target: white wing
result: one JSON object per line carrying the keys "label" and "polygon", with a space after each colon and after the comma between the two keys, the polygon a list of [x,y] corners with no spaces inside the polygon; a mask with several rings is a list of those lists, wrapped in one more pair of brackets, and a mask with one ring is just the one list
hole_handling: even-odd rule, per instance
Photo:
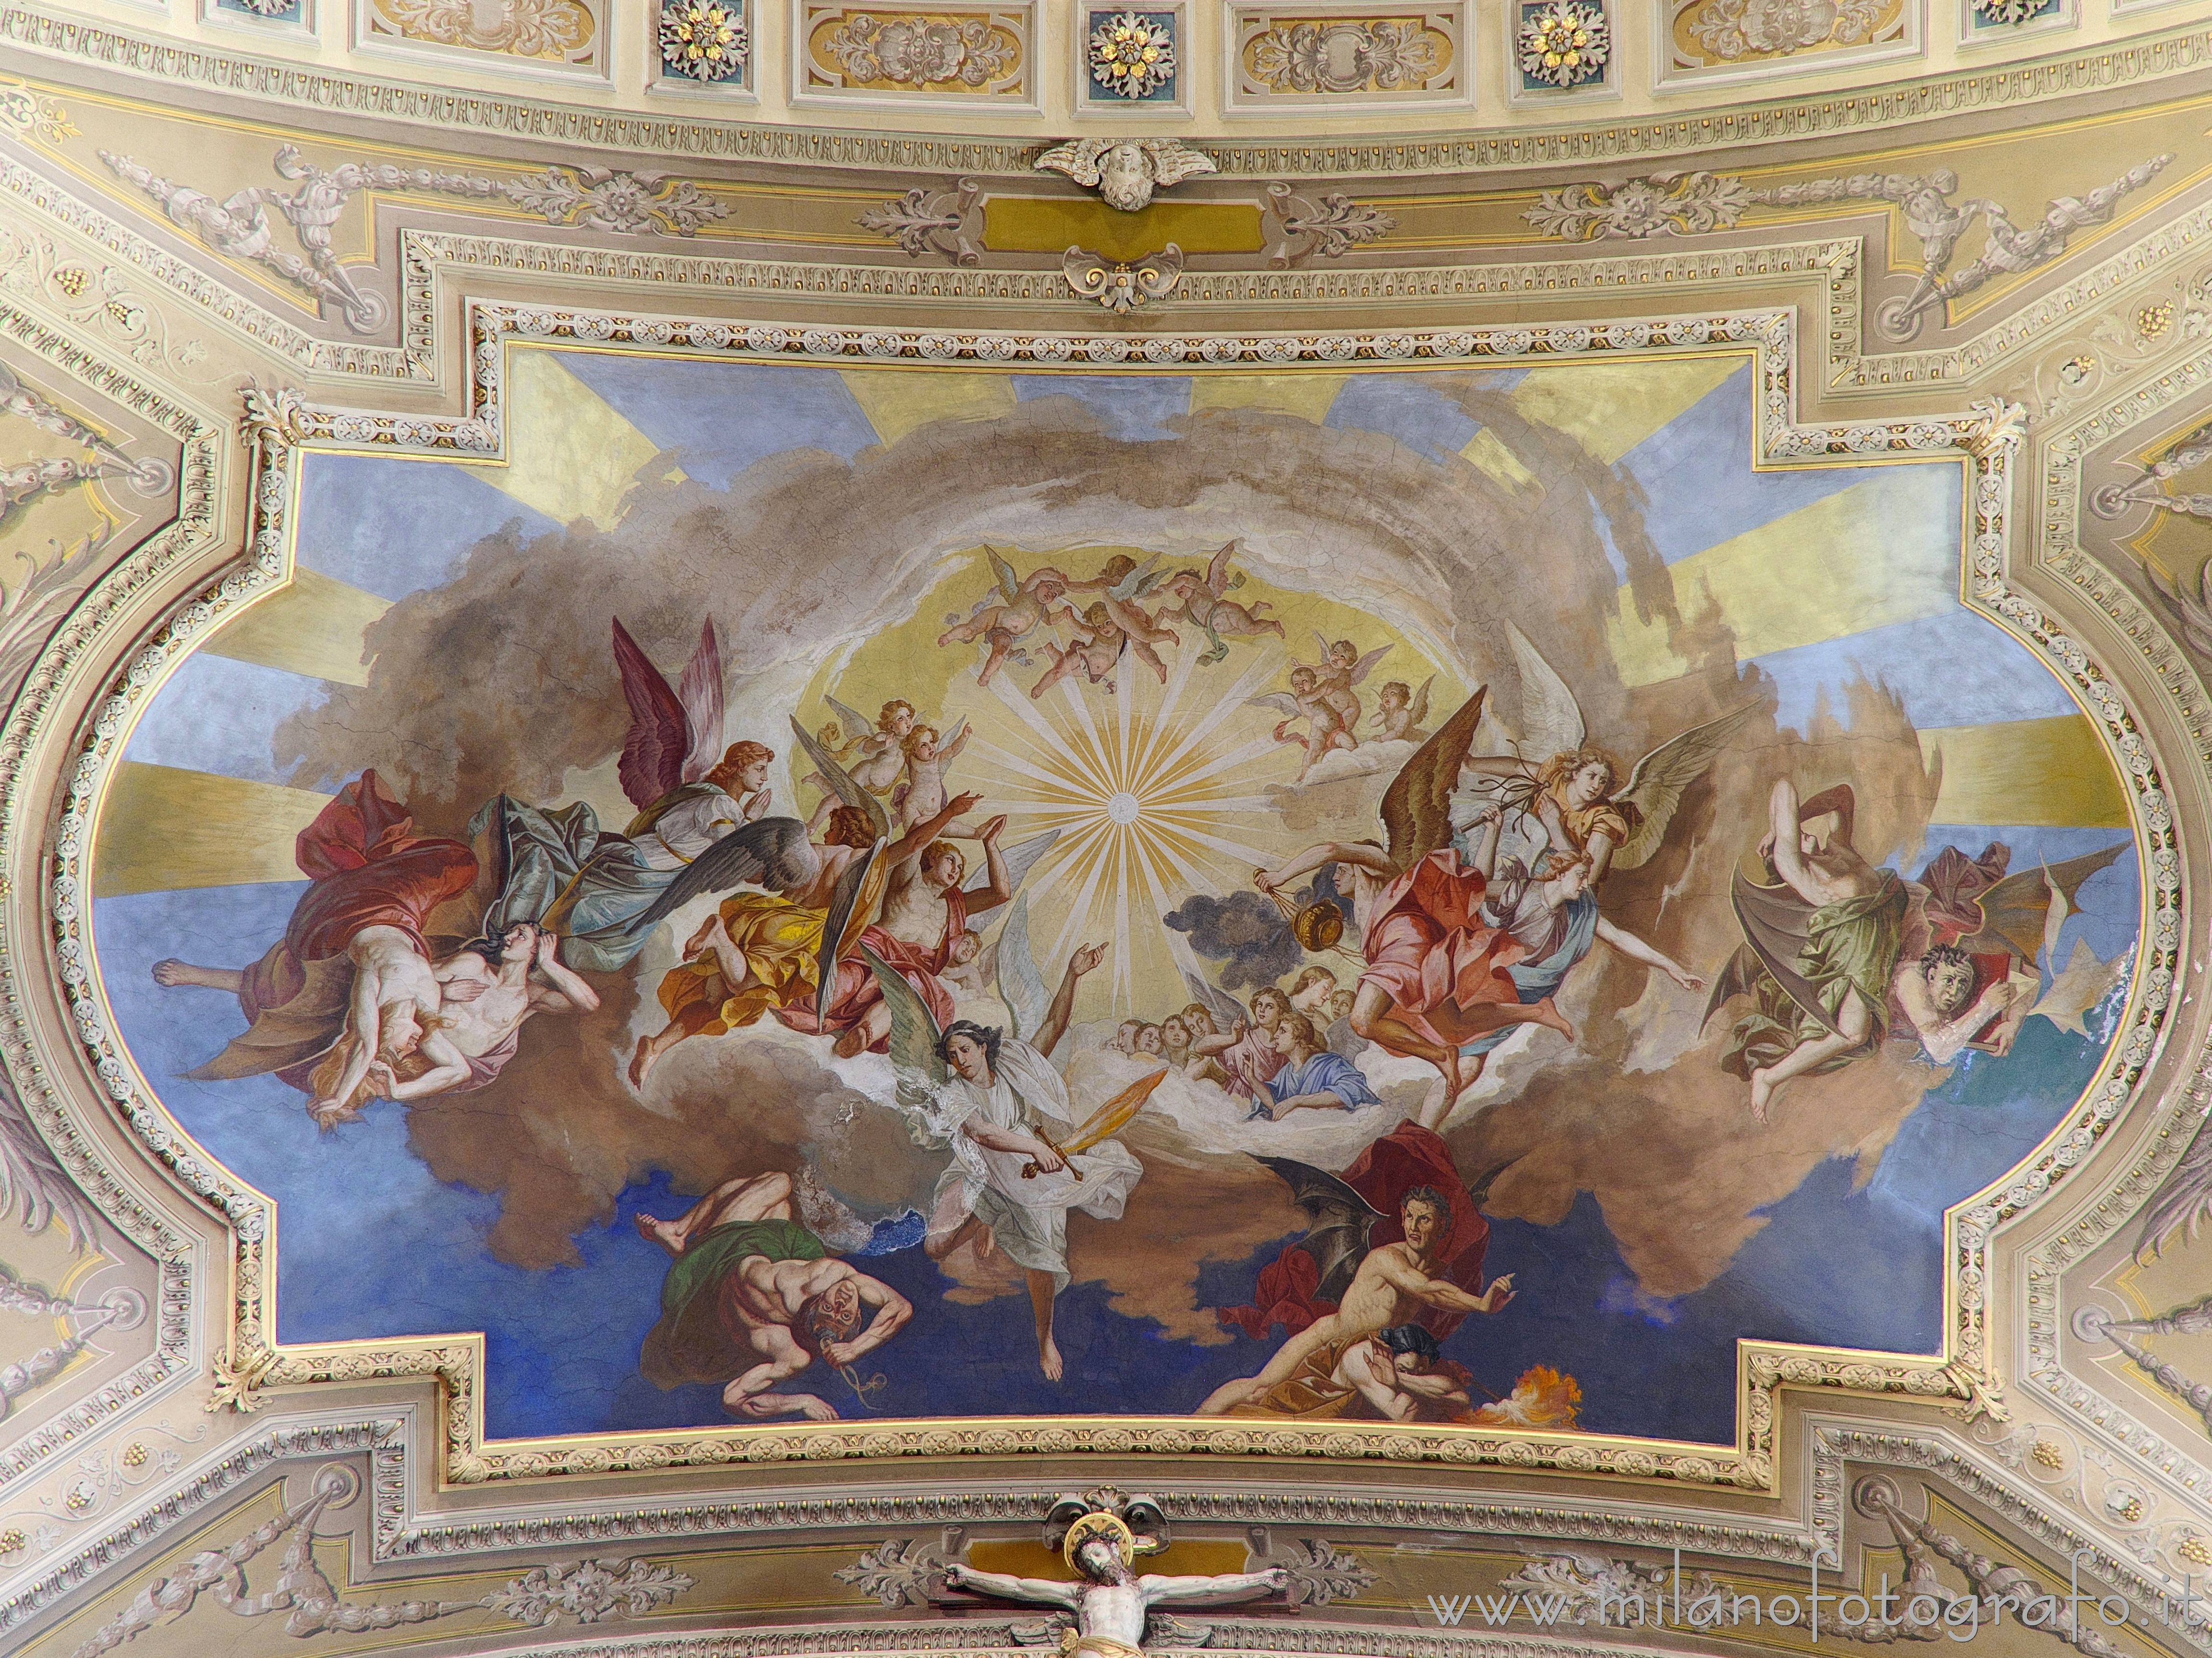
{"label": "white wing", "polygon": [[830,695],[823,699],[842,726],[842,744],[849,744],[873,733],[875,724],[859,712]]}
{"label": "white wing", "polygon": [[1034,957],[1029,938],[1027,895],[1016,897],[997,944],[997,986],[1011,1015],[1012,1035],[1023,1040],[1032,1039],[1041,1028],[1049,1011],[1050,996]]}
{"label": "white wing", "polygon": [[1510,619],[1505,626],[1521,679],[1521,757],[1536,765],[1557,754],[1571,752],[1583,746],[1587,729],[1578,705],[1566,683],[1526,636]]}
{"label": "white wing", "polygon": [[1139,148],[1145,152],[1153,177],[1161,188],[1170,187],[1191,176],[1218,173],[1218,165],[1207,155],[1185,148],[1178,140],[1140,140]]}
{"label": "white wing", "polygon": [[[1005,853],[1010,892],[1018,893],[1027,875],[1054,843],[1060,831],[1055,829],[1021,841]],[[988,870],[970,883],[964,891],[971,895],[988,890]]]}
{"label": "white wing", "polygon": [[0,1077],[0,1213],[17,1213],[26,1231],[38,1234],[58,1219],[80,1253],[91,1246],[96,1228],[93,1209],[44,1143],[10,1084]]}
{"label": "white wing", "polygon": [[1243,706],[1270,710],[1287,717],[1301,716],[1304,712],[1297,705],[1296,698],[1289,692],[1273,692],[1246,698]]}
{"label": "white wing", "polygon": [[1098,164],[1099,159],[1112,145],[1108,140],[1094,139],[1070,140],[1046,149],[1033,164],[1036,169],[1060,171],[1082,185],[1096,187],[1103,177]]}

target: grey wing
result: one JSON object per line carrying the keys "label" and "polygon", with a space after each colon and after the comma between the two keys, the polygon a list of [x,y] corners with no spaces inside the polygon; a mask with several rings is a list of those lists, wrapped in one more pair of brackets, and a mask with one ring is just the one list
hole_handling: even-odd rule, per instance
{"label": "grey wing", "polygon": [[996,983],[1012,1017],[1013,1036],[1029,1040],[1041,1029],[1049,1010],[1049,993],[1036,964],[1029,938],[1027,896],[1016,897],[996,945]]}
{"label": "grey wing", "polygon": [[1297,699],[1289,692],[1275,692],[1249,697],[1244,701],[1244,706],[1268,709],[1287,717],[1301,715],[1304,711],[1297,706]]}
{"label": "grey wing", "polygon": [[805,886],[820,873],[820,862],[802,821],[791,817],[769,817],[744,824],[714,841],[678,874],[670,886],[644,912],[638,925],[646,928],[657,924],[697,897],[749,884],[779,892]]}
{"label": "grey wing", "polygon": [[1209,562],[1205,583],[1217,598],[1226,592],[1229,575],[1229,561],[1238,543],[1233,539],[1218,549]]}
{"label": "grey wing", "polygon": [[1312,1223],[1302,1244],[1313,1259],[1319,1275],[1315,1298],[1339,1302],[1368,1252],[1370,1228],[1383,1217],[1347,1184],[1328,1172],[1287,1158],[1255,1157],[1288,1184],[1293,1201],[1308,1214]]}
{"label": "grey wing", "polygon": [[842,804],[863,811],[869,818],[872,839],[890,840],[893,829],[883,801],[857,783],[829,751],[793,717],[790,723],[794,739]]}
{"label": "grey wing", "polygon": [[1680,734],[1650,751],[1638,762],[1618,799],[1637,807],[1642,819],[1613,858],[1613,867],[1633,870],[1649,859],[1661,845],[1683,792],[1709,768],[1741,726],[1765,704],[1755,699]]}
{"label": "grey wing", "polygon": [[1201,153],[1186,149],[1178,141],[1153,139],[1139,141],[1154,178],[1162,188],[1170,186],[1194,175],[1218,173],[1218,167],[1212,158]]}
{"label": "grey wing", "polygon": [[[1018,892],[1028,874],[1056,841],[1060,831],[1055,829],[1019,842],[1005,853],[1010,892]],[[963,890],[969,894],[979,894],[988,890],[988,871]]]}
{"label": "grey wing", "polygon": [[76,1249],[81,1252],[90,1247],[95,1234],[94,1215],[88,1202],[70,1180],[39,1134],[11,1084],[0,1077],[0,1213],[15,1212],[27,1231],[38,1234],[58,1219]]}
{"label": "grey wing", "polygon": [[1521,738],[1522,756],[1540,762],[1557,754],[1571,752],[1583,747],[1587,733],[1583,715],[1571,689],[1550,664],[1512,622],[1504,624],[1521,681]]}
{"label": "grey wing", "polygon": [[858,949],[876,978],[891,1020],[888,1040],[890,1054],[896,1070],[940,1085],[950,1075],[936,1048],[941,1035],[929,1010],[909,983],[864,943]]}
{"label": "grey wing", "polygon": [[835,884],[817,955],[817,992],[816,1001],[817,1024],[825,1024],[836,993],[837,966],[848,933],[852,930],[856,908],[869,898],[870,878],[885,853],[888,842],[879,839],[861,856],[851,860]]}
{"label": "grey wing", "polygon": [[825,696],[824,700],[839,722],[848,743],[856,741],[871,734],[875,729],[874,723],[857,711],[832,696]]}
{"label": "grey wing", "polygon": [[1212,1011],[1221,1034],[1226,1034],[1235,1022],[1246,1017],[1245,1010],[1224,991],[1200,975],[1186,969],[1183,972],[1183,977],[1194,1001],[1203,1004]]}
{"label": "grey wing", "polygon": [[1358,659],[1350,676],[1351,683],[1357,685],[1364,682],[1375,666],[1395,647],[1387,644],[1366,653]]}
{"label": "grey wing", "polygon": [[1156,551],[1149,559],[1133,569],[1107,590],[1109,597],[1118,602],[1127,603],[1142,597],[1162,579],[1154,572],[1164,555]]}
{"label": "grey wing", "polygon": [[2159,1254],[2168,1235],[2178,1226],[2186,1225],[2189,1236],[2193,1239],[2202,1221],[2212,1212],[2212,1121],[2198,1131],[2191,1145],[2161,1184],[2144,1212],[2134,1252],[2136,1261],[2145,1263]]}

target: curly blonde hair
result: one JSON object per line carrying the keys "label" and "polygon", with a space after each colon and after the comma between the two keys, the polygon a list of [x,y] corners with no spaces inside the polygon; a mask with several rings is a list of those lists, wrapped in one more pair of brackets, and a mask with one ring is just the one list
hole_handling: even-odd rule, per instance
{"label": "curly blonde hair", "polygon": [[1607,779],[1605,793],[1608,798],[1619,786],[1622,776],[1620,763],[1608,751],[1586,745],[1553,756],[1538,768],[1536,780],[1538,790],[1547,792],[1559,789],[1577,773],[1588,765],[1595,764],[1604,768]]}

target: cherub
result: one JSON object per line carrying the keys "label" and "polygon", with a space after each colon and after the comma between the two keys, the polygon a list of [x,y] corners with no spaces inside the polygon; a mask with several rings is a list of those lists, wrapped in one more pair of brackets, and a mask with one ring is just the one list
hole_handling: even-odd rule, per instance
{"label": "cherub", "polygon": [[1175,573],[1165,583],[1165,591],[1179,601],[1178,608],[1161,610],[1160,621],[1178,616],[1206,630],[1211,647],[1198,659],[1203,664],[1218,663],[1228,655],[1227,637],[1255,637],[1268,631],[1286,640],[1286,632],[1280,621],[1260,616],[1258,613],[1271,607],[1263,600],[1248,605],[1229,600],[1224,595],[1243,583],[1243,574],[1229,571],[1229,558],[1238,544],[1233,541],[1218,550],[1203,574],[1189,568]]}
{"label": "cherub", "polygon": [[[901,744],[906,779],[892,791],[891,807],[901,833],[941,811],[949,795],[943,779],[943,768],[963,751],[973,733],[964,719],[943,740],[936,728],[927,725],[914,726]],[[970,837],[973,830],[957,823],[945,832],[962,838]]]}
{"label": "cherub", "polygon": [[1188,177],[1218,171],[1213,161],[1173,139],[1118,140],[1093,138],[1066,141],[1046,150],[1034,164],[1036,169],[1061,171],[1078,184],[1095,188],[1109,206],[1124,212],[1138,212],[1149,204],[1155,189],[1170,187]]}
{"label": "cherub", "polygon": [[1342,639],[1331,643],[1316,632],[1314,636],[1322,652],[1322,660],[1315,667],[1318,696],[1334,712],[1347,732],[1356,733],[1363,708],[1353,688],[1363,683],[1377,663],[1394,647],[1387,644],[1363,655],[1352,642]]}
{"label": "cherub", "polygon": [[[824,697],[837,720],[821,727],[816,739],[838,760],[854,781],[877,797],[890,796],[904,765],[903,744],[917,722],[915,705],[902,698],[884,702],[872,726],[856,711],[832,697]],[[817,834],[841,799],[824,775],[816,771],[803,780],[804,784],[821,790],[823,797],[808,823],[809,834]]]}
{"label": "cherub", "polygon": [[1470,756],[1465,767],[1502,805],[1540,823],[1548,847],[1536,874],[1548,879],[1571,860],[1588,859],[1590,885],[1596,888],[1612,867],[1636,869],[1657,852],[1684,792],[1710,768],[1730,740],[1761,705],[1750,701],[1657,745],[1639,759],[1621,784],[1617,762],[1602,750],[1587,745],[1583,716],[1565,682],[1510,621],[1505,627],[1518,661],[1522,686],[1523,738],[1531,751],[1550,755],[1540,763],[1516,755]]}
{"label": "cherub", "polygon": [[[1300,665],[1291,669],[1288,691],[1270,693],[1246,699],[1245,706],[1269,709],[1285,716],[1274,727],[1273,737],[1278,743],[1297,744],[1304,751],[1297,779],[1303,783],[1315,763],[1327,752],[1338,749],[1349,753],[1358,748],[1357,739],[1336,709],[1323,698],[1316,670]],[[1288,729],[1302,717],[1309,721],[1309,734],[1300,737]]]}
{"label": "cherub", "polygon": [[939,646],[984,640],[990,648],[976,679],[979,685],[986,685],[1010,656],[1025,665],[1029,658],[1018,643],[1046,624],[1060,623],[1077,628],[1081,621],[1066,600],[1071,585],[1065,574],[1048,565],[1021,579],[994,549],[986,549],[998,583],[996,592],[978,601],[964,623],[955,614],[947,616],[948,628],[936,641]]}
{"label": "cherub", "polygon": [[1406,682],[1394,681],[1384,683],[1378,694],[1378,708],[1371,721],[1380,730],[1380,741],[1403,741],[1419,745],[1430,733],[1422,726],[1429,714],[1430,692],[1434,682],[1434,675],[1425,680],[1418,693],[1412,691]]}

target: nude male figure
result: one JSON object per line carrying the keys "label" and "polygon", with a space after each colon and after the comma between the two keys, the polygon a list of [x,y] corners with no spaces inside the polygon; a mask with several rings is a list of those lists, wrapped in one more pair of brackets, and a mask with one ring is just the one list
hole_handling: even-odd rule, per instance
{"label": "nude male figure", "polygon": [[1364,1257],[1337,1309],[1287,1341],[1256,1376],[1224,1382],[1198,1407],[1198,1415],[1218,1415],[1259,1398],[1298,1369],[1308,1355],[1328,1343],[1350,1340],[1413,1321],[1428,1309],[1462,1313],[1496,1313],[1514,1299],[1511,1273],[1495,1278],[1478,1297],[1434,1274],[1441,1264],[1433,1252],[1444,1242],[1450,1219],[1442,1198],[1429,1188],[1415,1187],[1401,1202],[1404,1240],[1373,1248]]}

